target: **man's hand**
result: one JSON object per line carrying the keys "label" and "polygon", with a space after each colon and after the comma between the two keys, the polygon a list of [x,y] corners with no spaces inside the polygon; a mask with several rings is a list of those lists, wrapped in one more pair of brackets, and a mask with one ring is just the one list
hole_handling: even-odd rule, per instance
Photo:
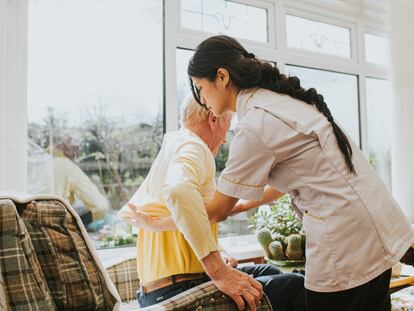
{"label": "man's hand", "polygon": [[221,258],[219,253],[217,251],[211,253],[201,260],[205,269],[205,270],[219,290],[225,294],[231,297],[236,304],[239,310],[244,310],[247,302],[250,311],[256,311],[257,306],[263,294],[262,285],[247,274],[232,268],[225,264]]}
{"label": "man's hand", "polygon": [[238,262],[238,260],[236,258],[225,253],[221,255],[223,256],[222,257],[226,265],[227,265],[233,268],[237,268]]}
{"label": "man's hand", "polygon": [[262,285],[258,282],[248,275],[240,271],[227,266],[227,268],[222,270],[220,274],[215,276],[215,278],[212,278],[213,282],[217,287],[220,291],[226,294],[232,298],[236,304],[239,310],[244,310],[246,307],[246,302],[250,311],[255,311],[260,300],[262,296]]}

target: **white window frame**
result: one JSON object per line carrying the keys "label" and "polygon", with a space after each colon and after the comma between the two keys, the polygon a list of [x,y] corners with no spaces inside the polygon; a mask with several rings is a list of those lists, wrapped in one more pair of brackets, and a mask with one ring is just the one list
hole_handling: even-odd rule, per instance
{"label": "white window frame", "polygon": [[[268,31],[268,42],[262,42],[243,39],[243,42],[252,44],[258,46],[260,46],[265,49],[268,48],[275,48],[276,44],[275,40],[275,25],[273,24],[274,20],[273,16],[275,11],[275,4],[268,1],[256,0],[252,5],[252,1],[246,0],[229,0],[229,1],[242,4],[249,5],[267,10],[267,14],[268,20],[267,19]],[[193,36],[198,36],[196,37],[204,36],[209,37],[215,34],[192,29],[181,27],[180,17],[181,9],[180,1],[177,1],[176,6],[176,11],[178,23],[177,24],[177,30],[178,34]]]}
{"label": "white window frame", "polygon": [[9,190],[26,191],[27,183],[27,109],[26,105],[27,83],[27,0],[0,0],[0,190]]}
{"label": "white window frame", "polygon": [[[389,69],[381,65],[365,63],[364,36],[365,32],[382,35],[386,33],[384,26],[387,17],[382,11],[362,10],[357,1],[306,0],[236,0],[241,3],[264,8],[268,10],[268,26],[276,29],[268,29],[269,39],[268,44],[241,39],[238,40],[249,50],[262,59],[277,63],[278,68],[284,73],[286,64],[348,74],[357,75],[358,81],[360,139],[360,145],[364,153],[367,153],[367,133],[365,89],[365,77],[372,77],[384,79],[390,79]],[[287,14],[346,28],[350,29],[351,58],[348,58],[287,47],[286,32],[286,18]],[[166,78],[169,89],[166,93],[167,108],[170,112],[167,116],[167,130],[174,130],[178,127],[177,123],[178,117],[170,118],[173,114],[178,115],[177,101],[175,60],[177,48],[194,50],[201,41],[213,34],[200,31],[195,31],[180,27],[180,0],[171,0],[166,3],[166,24],[170,25],[165,29],[165,35],[169,40],[166,52],[169,56],[166,62]]]}
{"label": "white window frame", "polygon": [[343,57],[337,55],[320,52],[320,53],[292,47],[287,47],[287,52],[289,52],[297,54],[312,55],[316,57],[329,57],[335,59],[339,62],[350,63],[358,63],[358,46],[356,38],[356,30],[357,26],[356,23],[344,21],[338,19],[334,19],[329,17],[299,10],[295,8],[286,7],[285,11],[287,15],[303,18],[311,21],[324,23],[330,25],[345,28],[349,30],[350,40],[350,52],[351,56],[349,58]]}

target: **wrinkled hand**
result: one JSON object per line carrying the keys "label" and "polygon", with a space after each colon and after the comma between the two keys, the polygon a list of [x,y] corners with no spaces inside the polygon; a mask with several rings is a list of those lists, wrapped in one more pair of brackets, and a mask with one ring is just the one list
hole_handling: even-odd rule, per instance
{"label": "wrinkled hand", "polygon": [[227,255],[223,255],[222,257],[225,263],[229,266],[233,268],[236,268],[238,264],[238,260],[236,258],[226,254]]}
{"label": "wrinkled hand", "polygon": [[133,219],[134,223],[135,226],[145,230],[146,229],[147,229],[151,226],[153,219],[150,215],[144,212],[139,211],[135,205],[129,203],[128,206],[132,212],[134,217]]}
{"label": "wrinkled hand", "polygon": [[232,298],[236,304],[239,310],[244,310],[247,302],[250,311],[256,311],[257,306],[263,294],[263,289],[261,284],[248,275],[238,270],[231,268],[227,265],[223,265],[223,268],[220,269],[221,271],[211,278],[212,280],[219,290]]}

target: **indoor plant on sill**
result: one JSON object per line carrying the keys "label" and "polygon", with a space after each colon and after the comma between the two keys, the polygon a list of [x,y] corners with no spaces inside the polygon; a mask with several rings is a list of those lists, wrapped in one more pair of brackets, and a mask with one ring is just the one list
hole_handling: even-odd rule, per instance
{"label": "indoor plant on sill", "polygon": [[264,250],[268,261],[273,264],[280,266],[300,266],[304,264],[305,260],[305,242],[306,240],[302,224],[291,206],[291,200],[289,195],[285,195],[270,205],[270,207],[261,207],[256,214],[249,219],[250,227],[254,229],[259,242]]}

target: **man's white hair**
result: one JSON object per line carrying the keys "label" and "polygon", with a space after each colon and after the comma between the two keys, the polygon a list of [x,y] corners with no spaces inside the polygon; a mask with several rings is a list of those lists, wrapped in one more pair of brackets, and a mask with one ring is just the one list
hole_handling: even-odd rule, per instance
{"label": "man's white hair", "polygon": [[[186,123],[197,122],[203,121],[207,119],[209,111],[205,108],[197,103],[195,99],[191,96],[185,99],[180,108],[180,127],[184,127]],[[232,113],[225,113],[219,118],[220,122],[225,120],[226,116],[228,116]]]}

